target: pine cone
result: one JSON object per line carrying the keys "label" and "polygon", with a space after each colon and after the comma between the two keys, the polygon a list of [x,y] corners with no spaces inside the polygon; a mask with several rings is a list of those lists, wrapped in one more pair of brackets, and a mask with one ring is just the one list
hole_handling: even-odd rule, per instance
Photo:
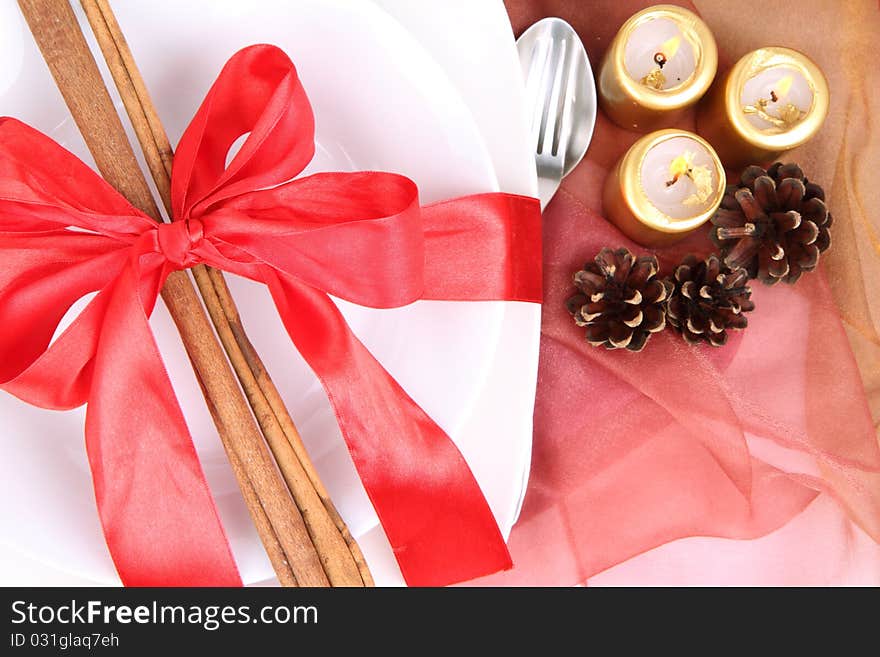
{"label": "pine cone", "polygon": [[651,334],[665,328],[665,312],[664,303],[672,289],[671,282],[655,278],[659,269],[656,257],[652,255],[635,256],[624,248],[613,250],[605,247],[595,258],[574,275],[574,283],[580,292],[567,300],[567,307],[578,325],[586,328],[586,340],[595,346],[604,345],[607,349],[623,348],[637,352],[643,348]]}
{"label": "pine cone", "polygon": [[710,232],[711,239],[720,248],[725,264],[734,269],[741,267],[746,269],[750,277],[771,285],[781,280],[790,283],[796,282],[805,271],[812,271],[818,264],[819,254],[829,248],[832,217],[825,204],[824,192],[820,186],[809,182],[796,164],[775,163],[766,171],[758,166],[749,166],[742,174],[740,184],[728,186],[720,208],[712,218],[713,228]]}
{"label": "pine cone", "polygon": [[747,325],[747,319],[743,313],[751,311],[756,307],[750,299],[751,291],[748,285],[748,273],[743,269],[732,270],[722,263],[716,255],[712,254],[703,262],[692,256],[687,256],[674,272],[674,289],[667,304],[667,315],[670,325],[681,334],[687,342],[693,344],[704,341],[714,346],[722,346],[727,342],[727,329],[744,329]]}

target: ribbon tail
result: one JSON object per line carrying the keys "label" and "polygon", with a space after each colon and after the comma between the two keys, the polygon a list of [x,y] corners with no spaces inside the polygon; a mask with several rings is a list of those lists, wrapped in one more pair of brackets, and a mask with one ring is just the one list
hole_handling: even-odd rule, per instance
{"label": "ribbon tail", "polygon": [[126,267],[118,280],[104,292],[110,295],[97,349],[86,420],[86,443],[98,508],[108,548],[125,586],[241,586],[241,580],[189,433],[138,296],[137,277],[133,267]]}
{"label": "ribbon tail", "polygon": [[457,198],[421,207],[425,241],[425,288],[423,299],[473,301],[498,300],[542,303],[542,232],[540,207],[538,199],[504,193],[485,193]]}
{"label": "ribbon tail", "polygon": [[440,427],[416,404],[352,333],[338,309],[327,294],[271,271],[264,276],[291,338],[324,386],[357,469],[393,549],[406,582],[413,586],[438,586],[463,581],[512,567],[511,558],[488,503],[461,453]]}

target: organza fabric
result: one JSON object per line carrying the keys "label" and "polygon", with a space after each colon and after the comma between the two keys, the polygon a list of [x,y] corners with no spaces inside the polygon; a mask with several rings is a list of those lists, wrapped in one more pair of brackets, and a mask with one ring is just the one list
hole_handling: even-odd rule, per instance
{"label": "organza fabric", "polygon": [[[795,287],[753,285],[756,310],[749,316],[749,327],[720,349],[689,347],[670,332],[655,335],[641,354],[591,349],[564,309],[572,274],[604,246],[625,246],[639,254],[648,250],[632,243],[602,217],[601,188],[609,168],[640,135],[621,130],[600,113],[590,151],[547,208],[544,218],[545,296],[532,474],[522,516],[509,541],[516,568],[476,583],[567,585],[590,581],[596,584],[819,584],[876,582],[880,560],[880,451],[862,378],[873,388],[876,377],[876,293],[878,264],[868,211],[852,197],[858,191],[878,193],[855,184],[871,171],[855,171],[854,158],[878,153],[863,141],[871,122],[841,129],[841,116],[864,111],[865,85],[851,74],[840,77],[845,52],[830,42],[841,33],[829,29],[802,3],[791,10],[765,8],[768,21],[748,21],[750,38],[743,38],[740,6],[706,2],[724,67],[759,44],[800,45],[785,38],[791,35],[822,40],[805,49],[829,73],[833,97],[847,97],[846,113],[836,103],[821,137],[807,149],[788,154],[782,160],[801,162],[810,178],[825,186],[834,217],[833,244],[818,272],[804,277]],[[562,16],[578,30],[596,71],[603,53],[625,18],[652,3],[634,1],[506,0],[515,34],[545,15]],[[655,251],[666,271],[686,252],[704,255],[712,248],[704,230],[680,244]],[[835,2],[836,19],[860,35],[877,22],[877,8],[844,9]],[[686,117],[677,127],[694,130],[693,117]],[[853,14],[866,14],[862,26]]]}

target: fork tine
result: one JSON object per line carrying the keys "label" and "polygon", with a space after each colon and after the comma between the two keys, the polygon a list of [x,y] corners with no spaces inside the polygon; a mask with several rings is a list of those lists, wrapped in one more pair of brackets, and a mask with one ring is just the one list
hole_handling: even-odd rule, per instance
{"label": "fork tine", "polygon": [[530,131],[533,136],[533,140],[537,140],[538,132],[540,128],[540,108],[542,101],[540,96],[542,79],[548,56],[549,45],[545,39],[536,39],[533,45],[530,60],[529,69],[526,80],[526,95],[527,101],[532,109],[532,115],[530,125]]}
{"label": "fork tine", "polygon": [[542,126],[543,143],[538,153],[555,156],[554,146],[556,134],[560,120],[560,105],[564,100],[565,96],[563,86],[566,58],[568,53],[571,49],[567,39],[561,39],[555,53],[552,80],[552,87],[546,97],[546,104],[544,110],[544,120]]}
{"label": "fork tine", "polygon": [[556,41],[551,36],[541,40],[544,45],[540,74],[536,84],[534,97],[530,99],[533,104],[532,131],[532,138],[536,148],[536,152],[540,153],[547,113],[547,91],[551,82],[554,69],[554,54],[556,47]]}
{"label": "fork tine", "polygon": [[571,137],[573,118],[573,107],[577,92],[577,81],[581,62],[574,44],[568,44],[571,46],[566,53],[566,60],[563,66],[566,76],[564,84],[564,89],[560,96],[560,102],[558,108],[559,121],[553,139],[553,146],[552,155],[561,157],[564,167],[568,143]]}
{"label": "fork tine", "polygon": [[529,69],[526,75],[526,92],[528,100],[536,96],[538,91],[538,86],[540,79],[540,74],[546,58],[546,40],[538,38],[533,43],[529,58]]}

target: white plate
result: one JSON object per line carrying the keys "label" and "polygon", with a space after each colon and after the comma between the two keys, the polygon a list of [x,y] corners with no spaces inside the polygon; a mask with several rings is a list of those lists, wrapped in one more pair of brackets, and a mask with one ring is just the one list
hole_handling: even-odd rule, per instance
{"label": "white plate", "polygon": [[537,196],[537,181],[533,151],[530,144],[524,83],[509,17],[502,0],[448,0],[432,4],[410,0],[371,0],[384,9],[409,31],[443,69],[471,112],[487,147],[502,191],[531,196]]}
{"label": "white plate", "polygon": [[[239,47],[258,41],[275,43],[286,49],[296,63],[316,111],[319,154],[311,169],[383,169],[403,172],[418,181],[425,201],[497,188],[493,169],[472,117],[443,72],[399,24],[367,2],[262,2],[253,7],[237,2],[118,3],[115,9],[174,142],[224,61]],[[512,403],[531,409],[534,382],[526,378],[522,395],[511,377],[534,370],[537,333],[510,321],[509,308],[521,305],[500,303],[456,304],[423,302],[404,309],[374,312],[345,304],[343,310],[359,336],[412,395],[450,434],[471,464],[505,533],[512,525],[525,468],[522,446],[530,442],[530,423],[512,431],[485,430]],[[101,538],[82,443],[82,412],[52,413],[29,407],[3,395],[0,404],[6,422],[0,440],[4,454],[0,467],[6,490],[0,510],[0,543],[24,560],[58,570],[50,577],[30,582],[64,584],[64,575],[97,583],[118,582]],[[255,342],[267,360],[338,507],[361,542],[379,583],[400,583],[400,575],[344,447],[324,395],[286,337],[263,289],[238,280],[231,282]],[[252,528],[177,337],[164,309],[159,305],[153,324],[246,583],[271,578],[271,571]],[[86,160],[86,152],[12,3],[0,3],[0,55],[0,112],[21,117],[50,134]],[[507,378],[508,394],[503,406],[482,403],[484,387],[501,374]],[[14,560],[1,560],[0,581],[21,581]]]}
{"label": "white plate", "polygon": [[[470,110],[484,140],[497,176],[501,191],[535,197],[537,193],[537,179],[533,152],[530,141],[524,82],[509,17],[502,0],[447,0],[426,10],[425,4],[408,0],[373,0],[409,31],[444,70]],[[497,360],[479,403],[492,408],[509,408],[509,412],[493,419],[485,430],[519,435],[526,426],[531,434],[534,395],[536,387],[541,317],[541,308],[534,304],[507,304],[504,324],[511,329],[503,331],[498,354],[519,354],[507,370]],[[519,445],[518,463],[524,463],[516,520],[526,492],[531,456],[531,439]],[[516,387],[511,391],[508,381],[516,381]],[[514,401],[506,396],[513,393]]]}

